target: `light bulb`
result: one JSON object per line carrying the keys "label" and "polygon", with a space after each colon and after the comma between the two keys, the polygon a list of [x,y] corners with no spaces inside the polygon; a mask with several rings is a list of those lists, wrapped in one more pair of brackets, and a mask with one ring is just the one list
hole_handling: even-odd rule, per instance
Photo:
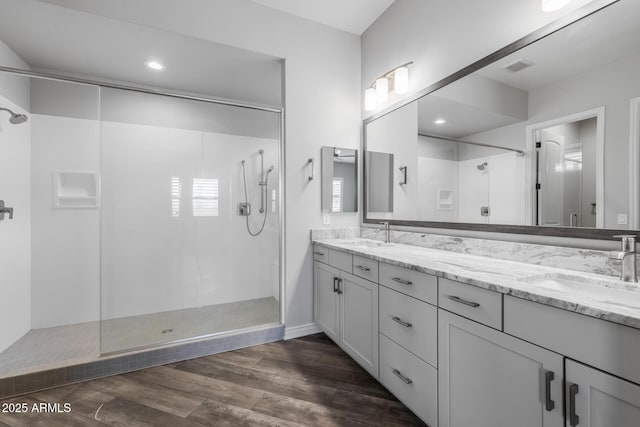
{"label": "light bulb", "polygon": [[408,87],[409,83],[408,76],[408,67],[398,67],[394,72],[394,92],[398,94],[403,94],[408,92]]}
{"label": "light bulb", "polygon": [[368,111],[372,111],[376,109],[377,108],[376,95],[376,91],[374,88],[370,88],[365,91],[365,110]]}
{"label": "light bulb", "polygon": [[164,65],[157,61],[149,60],[150,61],[146,61],[145,64],[146,67],[155,71],[161,71],[165,68]]}
{"label": "light bulb", "polygon": [[388,97],[388,93],[389,85],[388,79],[383,77],[376,80],[375,87],[376,98],[377,102],[383,103],[383,102],[387,101]]}
{"label": "light bulb", "polygon": [[542,0],[542,10],[545,12],[552,12],[560,9],[566,6],[572,0]]}

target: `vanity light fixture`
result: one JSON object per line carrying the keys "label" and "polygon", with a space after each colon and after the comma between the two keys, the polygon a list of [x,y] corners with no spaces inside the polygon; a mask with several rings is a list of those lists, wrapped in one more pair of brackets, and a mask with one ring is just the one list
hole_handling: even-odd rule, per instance
{"label": "vanity light fixture", "polygon": [[408,92],[409,88],[409,78],[408,67],[414,62],[408,62],[397,67],[378,78],[372,83],[370,87],[365,90],[365,110],[370,111],[375,110],[379,104],[386,102],[388,98],[390,89],[397,94],[403,94]]}
{"label": "vanity light fixture", "polygon": [[376,101],[382,103],[388,100],[389,85],[389,81],[385,76],[376,80],[375,85],[376,97]]}
{"label": "vanity light fixture", "polygon": [[161,63],[157,61],[153,60],[147,60],[149,61],[145,61],[145,66],[150,69],[156,71],[160,71],[164,70],[165,66]]}
{"label": "vanity light fixture", "polygon": [[569,4],[571,0],[542,0],[542,10],[545,12],[551,12],[556,11],[564,7]]}

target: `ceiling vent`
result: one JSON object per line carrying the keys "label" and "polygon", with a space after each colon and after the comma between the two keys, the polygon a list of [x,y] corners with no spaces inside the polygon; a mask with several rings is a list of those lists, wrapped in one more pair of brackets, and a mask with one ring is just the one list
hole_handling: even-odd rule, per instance
{"label": "ceiling vent", "polygon": [[503,68],[512,72],[518,72],[531,66],[534,65],[533,62],[527,60],[521,59],[518,60],[504,67]]}

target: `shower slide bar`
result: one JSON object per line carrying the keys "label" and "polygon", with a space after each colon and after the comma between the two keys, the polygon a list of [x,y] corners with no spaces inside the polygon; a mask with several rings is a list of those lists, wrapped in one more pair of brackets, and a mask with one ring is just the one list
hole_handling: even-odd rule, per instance
{"label": "shower slide bar", "polygon": [[520,156],[524,156],[525,152],[521,150],[510,148],[481,143],[461,140],[453,138],[445,137],[432,134],[418,133],[419,136],[447,141],[453,142],[473,145],[510,151],[517,153]]}

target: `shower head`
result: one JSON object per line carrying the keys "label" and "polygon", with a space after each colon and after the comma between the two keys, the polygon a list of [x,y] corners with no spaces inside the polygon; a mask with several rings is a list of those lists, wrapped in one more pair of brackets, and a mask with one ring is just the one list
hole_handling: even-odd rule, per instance
{"label": "shower head", "polygon": [[265,186],[268,182],[268,178],[270,173],[274,170],[274,166],[272,165],[266,172],[264,180]]}
{"label": "shower head", "polygon": [[485,169],[488,165],[487,161],[486,163],[485,161],[484,163],[477,165],[477,169],[483,171],[481,170],[485,170]]}
{"label": "shower head", "polygon": [[10,112],[11,116],[9,120],[11,124],[20,124],[25,122],[29,119],[28,118],[25,114],[19,114],[15,113],[11,110],[6,108],[0,107],[0,110]]}

